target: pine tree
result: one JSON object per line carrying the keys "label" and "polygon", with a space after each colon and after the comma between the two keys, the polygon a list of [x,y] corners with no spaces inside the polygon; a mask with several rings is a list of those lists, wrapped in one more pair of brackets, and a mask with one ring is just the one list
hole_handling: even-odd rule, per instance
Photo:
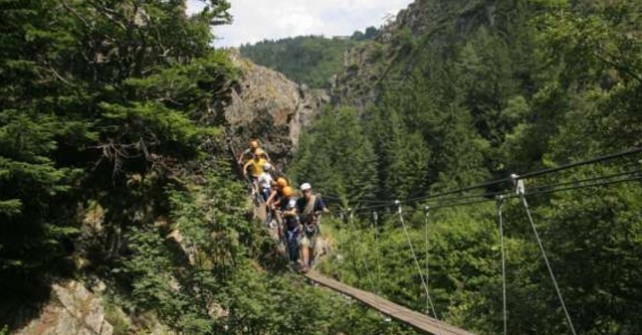
{"label": "pine tree", "polygon": [[[212,49],[211,25],[229,21],[227,1],[212,1],[204,11],[192,17],[185,15],[184,1],[145,1],[122,0],[109,5],[102,1],[55,0],[31,1],[1,0],[0,5],[1,30],[0,77],[3,83],[0,98],[0,226],[4,233],[0,237],[1,280],[4,287],[23,287],[29,284],[19,278],[30,275],[34,282],[63,272],[67,274],[84,207],[95,201],[106,209],[105,232],[108,240],[122,240],[120,233],[133,223],[149,222],[166,201],[160,189],[184,171],[186,163],[202,155],[199,144],[216,133],[215,124],[204,126],[205,121],[217,119],[217,113],[233,80],[234,72],[225,55]],[[103,245],[106,258],[115,256],[123,246],[110,250],[110,245]],[[24,297],[32,290],[26,287],[26,293],[19,289],[2,292]]]}
{"label": "pine tree", "polygon": [[299,148],[300,154],[291,169],[291,173],[298,182],[311,182],[317,191],[340,198],[345,202],[349,202],[355,204],[362,200],[372,200],[377,183],[377,175],[376,170],[377,162],[371,145],[363,130],[361,123],[355,110],[348,108],[339,108],[328,111],[322,115],[308,135],[304,135]]}

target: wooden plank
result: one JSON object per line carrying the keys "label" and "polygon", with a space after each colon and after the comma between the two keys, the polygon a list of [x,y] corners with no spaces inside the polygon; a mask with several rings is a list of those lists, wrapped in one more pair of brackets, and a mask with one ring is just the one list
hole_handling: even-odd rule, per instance
{"label": "wooden plank", "polygon": [[309,279],[324,286],[354,298],[379,311],[391,317],[425,332],[436,335],[475,335],[472,333],[461,329],[407,308],[382,298],[372,293],[349,286],[330,278],[324,276],[314,271],[310,271],[304,275]]}

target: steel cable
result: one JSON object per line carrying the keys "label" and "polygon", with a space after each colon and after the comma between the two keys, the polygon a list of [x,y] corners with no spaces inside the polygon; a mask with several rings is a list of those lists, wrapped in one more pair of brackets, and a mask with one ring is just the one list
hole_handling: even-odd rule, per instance
{"label": "steel cable", "polygon": [[433,312],[433,315],[437,322],[438,327],[441,335],[442,330],[441,327],[441,323],[436,312],[430,295],[428,286],[423,274],[422,273],[420,265],[416,254],[409,234],[404,221],[401,206],[399,201],[395,201],[398,207],[398,216],[401,223],[409,245],[413,259],[414,261],[424,289],[427,297],[428,297],[429,303]]}
{"label": "steel cable", "polygon": [[533,220],[525,195],[522,188],[519,195],[523,206],[526,212],[529,221],[538,244],[540,250],[549,273],[559,300],[563,309],[565,315],[570,329],[573,335],[576,335],[572,320],[567,308],[560,289],[552,268],[551,266],[542,242]]}

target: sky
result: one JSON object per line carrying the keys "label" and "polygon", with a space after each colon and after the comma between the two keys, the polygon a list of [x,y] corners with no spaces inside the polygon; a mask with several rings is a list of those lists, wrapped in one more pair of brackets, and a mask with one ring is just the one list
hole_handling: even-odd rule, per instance
{"label": "sky", "polygon": [[[304,35],[349,36],[356,30],[363,30],[370,26],[378,27],[389,18],[394,18],[397,12],[406,6],[414,0],[230,0],[232,6],[231,11],[234,20],[232,25],[214,27],[217,38],[215,45],[219,47],[237,47],[242,44],[253,43],[266,39],[276,39]],[[188,0],[188,13],[193,13],[204,7],[204,2],[200,0]]]}

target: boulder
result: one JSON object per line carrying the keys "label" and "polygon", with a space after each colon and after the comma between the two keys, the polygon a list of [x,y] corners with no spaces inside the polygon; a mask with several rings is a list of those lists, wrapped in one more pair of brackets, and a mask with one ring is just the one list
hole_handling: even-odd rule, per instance
{"label": "boulder", "polygon": [[89,291],[82,283],[74,281],[67,282],[53,285],[52,288],[53,297],[50,303],[44,306],[39,317],[33,320],[24,328],[16,332],[17,335],[113,335],[113,326],[105,320],[105,313],[102,298]]}

